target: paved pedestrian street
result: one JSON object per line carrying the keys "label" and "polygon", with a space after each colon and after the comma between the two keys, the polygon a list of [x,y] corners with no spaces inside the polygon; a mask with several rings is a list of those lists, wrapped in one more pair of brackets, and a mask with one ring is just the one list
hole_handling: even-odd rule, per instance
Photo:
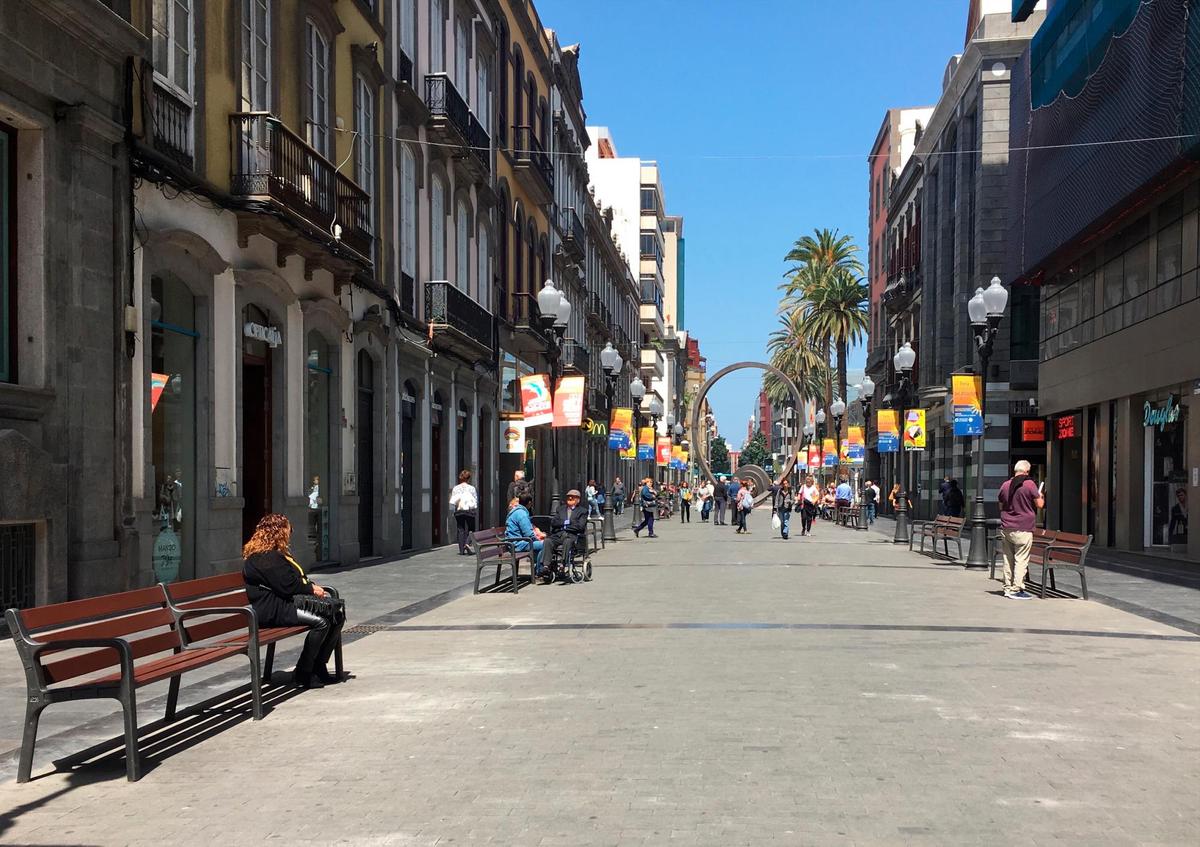
{"label": "paved pedestrian street", "polygon": [[[814,538],[778,539],[757,511],[748,537],[711,524],[662,522],[657,540],[624,538],[596,555],[596,581],[576,586],[533,586],[513,594],[447,594],[422,613],[376,617],[345,649],[353,680],[301,694],[276,686],[265,721],[245,721],[243,678],[229,674],[231,696],[152,735],[145,777],[127,784],[119,752],[59,773],[40,755],[31,784],[0,786],[0,842],[39,844],[460,844],[1086,844],[1200,844],[1200,637],[1103,604],[1066,599],[1020,602],[999,597],[999,582],[894,546],[883,534],[819,526]],[[415,563],[378,565],[368,582],[349,571],[327,580],[377,605]],[[69,731],[55,738],[56,749],[70,749]]]}

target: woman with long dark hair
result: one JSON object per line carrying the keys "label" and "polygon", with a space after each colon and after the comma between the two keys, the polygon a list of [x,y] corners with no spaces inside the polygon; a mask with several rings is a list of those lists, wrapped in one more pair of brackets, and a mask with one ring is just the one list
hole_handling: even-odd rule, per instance
{"label": "woman with long dark hair", "polygon": [[294,683],[303,688],[319,688],[338,680],[325,668],[340,635],[342,625],[334,614],[325,615],[312,611],[312,607],[320,604],[297,603],[297,599],[314,597],[334,599],[332,592],[311,581],[290,553],[291,524],[287,517],[279,514],[266,514],[258,523],[254,533],[243,547],[243,575],[249,597],[260,627],[294,626],[308,626],[309,630],[293,676]]}

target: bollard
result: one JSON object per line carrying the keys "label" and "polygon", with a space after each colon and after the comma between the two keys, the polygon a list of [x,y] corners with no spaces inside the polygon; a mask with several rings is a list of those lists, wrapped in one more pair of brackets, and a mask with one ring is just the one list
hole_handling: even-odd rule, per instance
{"label": "bollard", "polygon": [[614,517],[612,504],[608,502],[606,497],[606,501],[602,509],[602,540],[606,542],[618,540],[615,532]]}

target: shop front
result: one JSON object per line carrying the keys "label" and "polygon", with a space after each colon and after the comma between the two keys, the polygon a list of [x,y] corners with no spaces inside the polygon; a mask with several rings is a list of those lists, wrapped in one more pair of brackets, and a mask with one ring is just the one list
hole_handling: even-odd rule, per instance
{"label": "shop front", "polygon": [[1188,519],[1189,486],[1195,487],[1200,480],[1190,478],[1199,475],[1191,465],[1200,464],[1200,457],[1188,449],[1188,407],[1181,403],[1181,392],[1172,391],[1148,396],[1142,401],[1143,455],[1143,544],[1148,549],[1187,555],[1189,543]]}

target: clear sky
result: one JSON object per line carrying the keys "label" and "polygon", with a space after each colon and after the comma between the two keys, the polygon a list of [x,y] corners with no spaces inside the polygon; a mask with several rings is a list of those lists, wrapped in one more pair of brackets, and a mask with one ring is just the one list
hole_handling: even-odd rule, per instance
{"label": "clear sky", "polygon": [[[777,287],[787,266],[782,260],[795,238],[818,227],[836,228],[855,237],[865,254],[868,194],[867,156],[888,107],[932,105],[939,94],[943,70],[951,55],[962,51],[969,0],[739,0],[534,0],[544,25],[556,31],[561,44],[581,43],[581,73],[588,124],[610,126],[619,153],[660,162],[668,213],[685,217],[686,257],[685,328],[698,338],[710,373],[734,361],[763,358],[767,334],[776,326]],[[725,377],[710,393],[722,434],[740,446],[762,373],[748,369]],[[865,352],[856,350],[850,364],[861,369]]]}

